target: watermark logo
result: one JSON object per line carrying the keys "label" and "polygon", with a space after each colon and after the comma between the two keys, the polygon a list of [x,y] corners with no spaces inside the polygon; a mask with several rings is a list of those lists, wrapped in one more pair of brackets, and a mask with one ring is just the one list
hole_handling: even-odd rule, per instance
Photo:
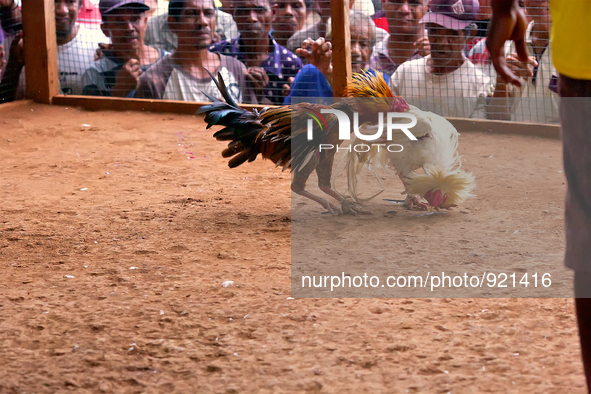
{"label": "watermark logo", "polygon": [[328,131],[328,127],[326,122],[323,116],[319,113],[309,108],[307,108],[306,113],[313,119],[308,119],[307,126],[307,136],[309,141],[313,139],[313,131],[312,133],[313,125],[313,121],[311,120],[314,120],[321,130],[325,130]]}
{"label": "watermark logo", "polygon": [[[328,109],[324,108],[317,112],[310,109],[308,113],[312,119],[308,119],[307,124],[307,135],[308,141],[313,140],[313,133],[314,121],[322,129],[328,131],[327,123],[321,114],[332,114],[336,116],[339,128],[339,140],[343,141],[350,139],[351,124],[348,115],[342,111],[330,108]],[[412,141],[417,141],[417,138],[408,130],[417,125],[417,119],[415,115],[409,113],[399,112],[388,112],[385,117],[386,119],[386,140],[391,142],[394,130],[400,130]],[[358,139],[369,142],[376,142],[382,137],[384,129],[384,113],[378,113],[378,122],[376,130],[374,134],[364,134],[359,131],[359,114],[355,112],[353,115],[353,132]],[[374,143],[378,148],[378,152],[383,145],[390,152],[402,152],[403,146],[399,144],[384,144]],[[358,152],[368,152],[372,147],[367,144],[356,144],[342,149],[350,151],[352,149]],[[335,149],[334,145],[330,144],[319,144],[320,151],[325,150]],[[399,123],[395,123],[394,120],[398,121],[401,119],[410,119],[410,122]],[[339,150],[338,144],[335,148]]]}

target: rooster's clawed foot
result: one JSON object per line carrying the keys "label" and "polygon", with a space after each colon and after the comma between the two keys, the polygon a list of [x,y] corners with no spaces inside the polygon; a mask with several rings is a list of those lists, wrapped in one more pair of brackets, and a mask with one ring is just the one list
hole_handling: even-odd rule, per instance
{"label": "rooster's clawed foot", "polygon": [[374,214],[370,211],[365,211],[361,205],[357,204],[350,200],[346,198],[341,202],[342,212],[345,214],[355,215],[360,214],[368,215],[372,215]]}
{"label": "rooster's clawed foot", "polygon": [[415,196],[411,196],[407,195],[406,199],[403,205],[408,207],[412,211],[413,207],[417,207],[422,210],[429,210],[429,205],[425,203],[421,202],[419,198]]}
{"label": "rooster's clawed foot", "polygon": [[342,214],[342,209],[337,206],[329,201],[325,199],[322,199],[321,204],[324,208],[328,210],[332,215],[338,216]]}

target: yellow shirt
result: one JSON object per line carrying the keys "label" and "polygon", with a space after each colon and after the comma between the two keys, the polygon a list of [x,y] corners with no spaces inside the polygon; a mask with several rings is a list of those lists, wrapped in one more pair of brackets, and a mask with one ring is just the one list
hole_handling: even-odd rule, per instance
{"label": "yellow shirt", "polygon": [[552,18],[552,25],[551,38],[553,51],[552,58],[555,68],[562,74],[574,79],[578,79],[591,80],[591,0],[550,0],[550,7]]}

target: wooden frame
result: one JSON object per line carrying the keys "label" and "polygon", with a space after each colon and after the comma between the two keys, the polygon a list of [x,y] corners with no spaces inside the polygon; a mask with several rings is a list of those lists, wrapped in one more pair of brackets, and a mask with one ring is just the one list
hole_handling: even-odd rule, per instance
{"label": "wooden frame", "polygon": [[[165,100],[137,99],[110,97],[82,96],[71,95],[60,95],[53,97],[52,104],[73,107],[79,107],[93,111],[107,110],[120,111],[140,111],[159,112],[183,114],[195,114],[198,108],[211,103]],[[272,108],[276,106],[269,106],[246,104],[239,106],[248,110],[256,109],[260,110],[265,107]]]}
{"label": "wooden frame", "polygon": [[23,1],[22,14],[24,41],[26,72],[26,97],[45,104],[51,104],[53,97],[59,94],[59,87],[57,57],[57,49],[54,0],[27,0]]}
{"label": "wooden frame", "polygon": [[351,46],[349,12],[349,0],[331,0],[331,22],[332,36],[331,40],[332,46],[332,53],[333,75],[332,85],[334,97],[341,97],[347,84],[347,81],[351,79],[352,74],[351,59]]}
{"label": "wooden frame", "polygon": [[494,134],[499,134],[520,135],[541,137],[555,139],[560,139],[560,125],[550,124],[541,124],[507,121],[501,121],[485,119],[455,118],[450,117],[445,118],[452,123],[459,132],[482,132]]}
{"label": "wooden frame", "polygon": [[[133,99],[108,97],[76,96],[59,95],[59,88],[57,62],[57,46],[55,32],[54,0],[25,0],[23,7],[23,26],[26,37],[25,43],[27,78],[27,97],[42,103],[83,108],[89,110],[142,111],[193,114],[206,103],[159,100]],[[348,79],[351,75],[350,37],[349,22],[349,0],[331,0],[333,42],[333,66],[334,70],[333,85],[334,97],[340,97]],[[461,132],[471,131],[538,136],[549,138],[560,138],[560,125],[539,124],[473,119],[447,118]],[[240,107],[250,110],[263,108],[265,106],[244,104]],[[9,108],[7,104],[3,104],[2,109]]]}
{"label": "wooden frame", "polygon": [[[209,103],[189,102],[162,100],[135,99],[102,97],[74,96],[58,95],[53,98],[53,104],[72,107],[78,107],[93,111],[107,110],[120,111],[141,111],[186,114],[195,114],[198,108]],[[536,124],[479,119],[447,118],[460,132],[487,132],[499,134],[504,134],[534,136],[556,139],[560,139],[560,125]],[[261,109],[265,106],[244,104],[240,106],[248,110]],[[267,106],[269,109],[274,106]]]}

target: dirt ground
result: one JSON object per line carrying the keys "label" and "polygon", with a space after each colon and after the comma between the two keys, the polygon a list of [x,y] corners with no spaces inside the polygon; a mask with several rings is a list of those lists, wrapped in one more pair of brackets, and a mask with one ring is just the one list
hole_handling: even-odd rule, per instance
{"label": "dirt ground", "polygon": [[[24,103],[0,107],[0,213],[0,393],[271,393],[294,392],[345,393],[581,393],[585,391],[572,299],[436,299],[294,299],[290,298],[291,202],[289,175],[258,161],[231,171],[219,154],[224,145],[214,140],[200,118],[181,115],[97,112]],[[534,257],[560,266],[564,242],[562,231],[563,184],[559,141],[530,137],[461,133],[460,150],[479,181],[478,196],[436,223],[449,218],[450,233],[458,222],[463,228],[458,237],[483,248],[494,232],[509,232],[498,244],[489,241],[489,253],[465,258],[471,261],[489,258],[512,265],[511,255],[523,262]],[[407,246],[413,247],[412,232],[425,232],[433,223],[410,220],[417,215],[376,200],[374,209],[397,212],[404,229],[396,227]],[[416,259],[439,253],[460,258],[471,252],[460,248],[454,238],[441,232],[445,242],[415,248]],[[320,214],[321,208],[310,204],[304,207],[323,221],[336,220],[335,228],[364,218],[334,218]],[[236,283],[231,287],[220,286],[227,279]]]}

